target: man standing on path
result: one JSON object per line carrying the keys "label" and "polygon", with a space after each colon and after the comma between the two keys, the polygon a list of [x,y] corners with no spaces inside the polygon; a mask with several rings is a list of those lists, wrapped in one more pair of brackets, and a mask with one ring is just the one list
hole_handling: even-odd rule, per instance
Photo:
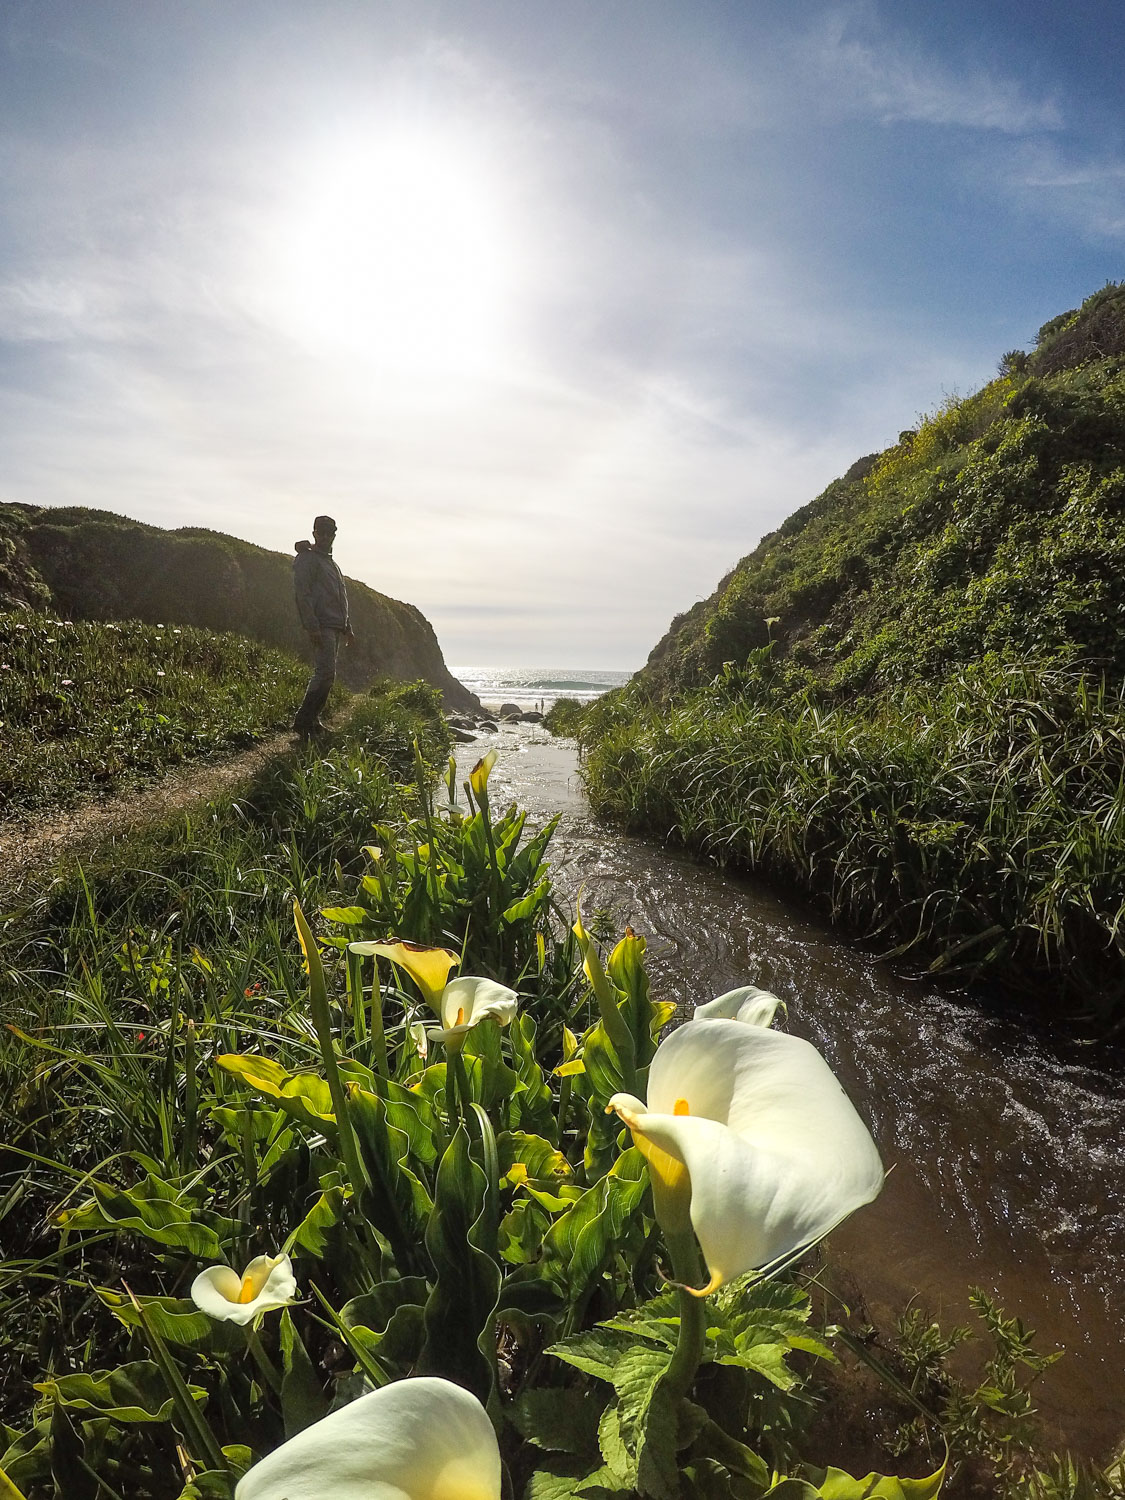
{"label": "man standing on path", "polygon": [[347,594],[342,572],[331,555],[337,528],[334,518],[322,515],[315,518],[313,525],[314,542],[301,541],[296,544],[297,555],[294,562],[294,580],[297,606],[302,624],[309,635],[314,649],[314,667],[305,695],[294,721],[294,730],[304,738],[322,731],[324,727],[319,718],[335,680],[337,658],[341,637],[350,647],[355,639],[350,627]]}

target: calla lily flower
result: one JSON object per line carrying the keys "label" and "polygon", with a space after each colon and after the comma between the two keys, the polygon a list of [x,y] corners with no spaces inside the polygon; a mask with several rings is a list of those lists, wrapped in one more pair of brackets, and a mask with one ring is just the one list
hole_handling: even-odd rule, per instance
{"label": "calla lily flower", "polygon": [[487,783],[492,770],[498,759],[498,750],[493,748],[475,764],[470,772],[469,779],[471,789],[478,802],[485,802],[487,798]]}
{"label": "calla lily flower", "polygon": [[389,942],[356,942],[349,945],[351,952],[388,958],[409,973],[441,1020],[441,1027],[427,1028],[428,1039],[459,1046],[466,1032],[489,1018],[502,1026],[508,1025],[516,1014],[518,996],[515,991],[483,977],[462,976],[447,982],[448,971],[458,962],[457,955],[444,948],[428,947],[400,940]]}
{"label": "calla lily flower", "polygon": [[305,1429],[251,1468],[235,1489],[235,1500],[501,1500],[501,1462],[494,1428],[478,1399],[460,1387],[440,1377],[407,1378],[370,1392]]}
{"label": "calla lily flower", "polygon": [[776,995],[751,984],[731,991],[710,1001],[695,1006],[693,1018],[697,1020],[708,1019],[733,1019],[749,1024],[766,1027],[770,1026],[778,1009],[784,1009],[784,1004]]}
{"label": "calla lily flower", "polygon": [[392,939],[387,941],[366,941],[354,942],[349,945],[350,951],[361,955],[382,957],[389,960],[409,974],[418,986],[426,1000],[437,1012],[450,970],[459,963],[458,955],[443,947],[432,947],[400,939]]}
{"label": "calla lily flower", "polygon": [[276,1256],[260,1256],[251,1261],[241,1277],[231,1266],[222,1265],[211,1267],[199,1273],[192,1284],[190,1295],[196,1306],[216,1320],[246,1325],[260,1314],[286,1306],[298,1293],[289,1255],[281,1254]]}
{"label": "calla lily flower", "polygon": [[464,976],[450,981],[443,991],[438,1008],[443,1026],[427,1030],[430,1040],[439,1040],[447,1044],[453,1039],[463,1037],[468,1031],[485,1020],[491,1019],[501,1026],[506,1026],[515,1018],[518,1002],[517,992],[487,978]]}
{"label": "calla lily flower", "polygon": [[878,1196],[884,1180],[883,1167],[871,1135],[819,1052],[806,1040],[759,1025],[721,1018],[688,1022],[660,1044],[650,1066],[647,1104],[628,1094],[614,1095],[606,1109],[624,1120],[648,1163],[657,1217],[669,1237],[694,1229],[711,1276],[700,1297],[750,1270],[773,1267],[812,1246],[853,1211]]}

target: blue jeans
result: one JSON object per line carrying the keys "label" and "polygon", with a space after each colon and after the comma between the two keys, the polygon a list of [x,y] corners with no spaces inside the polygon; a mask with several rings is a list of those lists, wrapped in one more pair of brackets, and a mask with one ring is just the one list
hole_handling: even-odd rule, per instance
{"label": "blue jeans", "polygon": [[314,666],[304,698],[297,712],[293,727],[298,733],[307,733],[318,726],[320,713],[327,700],[335,680],[337,659],[342,630],[327,628],[322,630],[314,647]]}

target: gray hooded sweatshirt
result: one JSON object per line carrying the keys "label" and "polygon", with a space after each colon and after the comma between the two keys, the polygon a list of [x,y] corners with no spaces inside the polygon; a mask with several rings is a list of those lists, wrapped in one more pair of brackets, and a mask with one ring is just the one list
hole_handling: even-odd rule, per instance
{"label": "gray hooded sweatshirt", "polygon": [[348,600],[343,574],[331,555],[306,541],[297,544],[297,553],[293,566],[296,602],[302,625],[311,635],[327,629],[344,630],[349,628]]}

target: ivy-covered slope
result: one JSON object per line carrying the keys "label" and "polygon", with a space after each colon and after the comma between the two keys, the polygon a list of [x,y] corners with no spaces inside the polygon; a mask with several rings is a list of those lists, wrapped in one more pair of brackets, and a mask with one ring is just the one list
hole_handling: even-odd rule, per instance
{"label": "ivy-covered slope", "polygon": [[641,680],[663,697],[695,686],[767,643],[842,697],[936,676],[992,651],[1005,657],[1084,661],[1118,680],[1125,664],[1125,284],[1109,284],[1082,305],[1043,326],[1033,352],[1004,355],[999,377],[968,399],[951,399],[886,452],[864,458],[761,542],[720,584],[715,594],[676,619],[649,658]]}
{"label": "ivy-covered slope", "polygon": [[[194,527],[170,531],[96,509],[0,505],[0,607],[52,608],[71,620],[134,620],[234,632],[304,656],[309,648],[295,608],[290,558],[221,533]],[[381,675],[409,681],[420,677],[441,690],[448,707],[475,707],[476,699],[449,673],[432,627],[416,607],[389,598],[351,578],[347,581],[356,645],[340,655],[340,675],[351,687],[362,688]]]}

